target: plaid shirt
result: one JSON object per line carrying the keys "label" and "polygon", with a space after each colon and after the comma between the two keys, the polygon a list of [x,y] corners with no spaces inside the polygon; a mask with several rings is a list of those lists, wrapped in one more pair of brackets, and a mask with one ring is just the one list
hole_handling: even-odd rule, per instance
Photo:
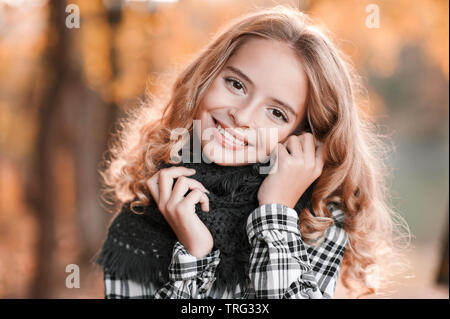
{"label": "plaid shirt", "polygon": [[246,227],[249,242],[252,247],[249,272],[250,285],[243,287],[237,286],[234,291],[219,291],[214,287],[215,271],[220,261],[220,252],[217,248],[204,257],[199,258],[191,255],[179,241],[174,246],[171,263],[169,267],[169,281],[160,288],[153,285],[144,286],[126,278],[114,278],[105,268],[104,277],[105,298],[109,299],[126,298],[190,298],[194,299],[207,298],[221,299],[262,298],[284,298],[307,299],[333,298],[342,260],[348,240],[347,234],[342,227],[345,216],[343,212],[330,206],[335,223],[324,232],[324,239],[318,246],[310,246],[302,240],[300,232],[298,215],[296,211],[282,204],[265,204],[254,210],[248,217]]}

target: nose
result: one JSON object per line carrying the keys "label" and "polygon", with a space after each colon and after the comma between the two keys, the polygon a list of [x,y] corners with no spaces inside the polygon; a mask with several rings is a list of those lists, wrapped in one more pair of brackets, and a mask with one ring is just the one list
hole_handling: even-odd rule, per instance
{"label": "nose", "polygon": [[235,108],[230,108],[229,113],[229,115],[233,122],[234,126],[235,127],[244,129],[248,129],[251,127],[252,113],[254,113],[248,105],[243,107]]}

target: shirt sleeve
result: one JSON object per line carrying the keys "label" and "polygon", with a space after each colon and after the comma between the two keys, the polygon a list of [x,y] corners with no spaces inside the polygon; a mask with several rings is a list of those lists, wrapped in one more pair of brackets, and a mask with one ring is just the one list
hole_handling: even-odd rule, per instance
{"label": "shirt sleeve", "polygon": [[[246,228],[249,242],[252,247],[250,259],[249,277],[256,293],[256,298],[266,298],[277,299],[281,298],[304,299],[312,299],[333,298],[341,264],[348,238],[341,224],[336,222],[325,231],[323,243],[314,247],[306,244],[301,237],[298,214],[295,210],[282,204],[265,204],[254,210],[248,217]],[[342,211],[336,211],[332,216],[340,219],[343,215]]]}
{"label": "shirt sleeve", "polygon": [[171,263],[169,266],[169,280],[161,287],[156,287],[152,284],[145,286],[126,278],[117,278],[112,275],[105,268],[104,277],[104,287],[105,299],[141,299],[148,298],[161,299],[165,298],[172,299],[183,299],[185,298],[198,299],[206,297],[215,280],[215,272],[220,260],[220,251],[215,249],[207,255],[201,258],[191,255],[180,242],[177,241],[174,246]]}

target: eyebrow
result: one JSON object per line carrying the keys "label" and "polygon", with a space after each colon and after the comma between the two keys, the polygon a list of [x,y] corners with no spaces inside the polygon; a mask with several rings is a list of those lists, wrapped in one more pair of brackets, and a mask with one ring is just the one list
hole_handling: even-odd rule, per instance
{"label": "eyebrow", "polygon": [[[231,66],[227,66],[226,69],[228,69],[241,77],[248,82],[253,86],[254,86],[254,84],[252,80],[245,74],[242,71],[235,67]],[[297,117],[297,113],[294,110],[289,104],[285,103],[278,99],[273,97],[272,97],[269,99],[276,103],[281,105],[284,107],[292,114],[296,117]]]}

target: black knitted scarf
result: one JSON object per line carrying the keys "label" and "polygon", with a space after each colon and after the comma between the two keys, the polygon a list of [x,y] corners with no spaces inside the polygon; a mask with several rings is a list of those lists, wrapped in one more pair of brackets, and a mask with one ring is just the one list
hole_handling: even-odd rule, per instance
{"label": "black knitted scarf", "polygon": [[[210,206],[210,212],[203,212],[199,203],[195,208],[198,216],[211,232],[214,240],[214,247],[220,250],[220,262],[216,271],[216,277],[215,288],[220,290],[227,289],[234,290],[238,283],[244,288],[248,283],[248,270],[251,248],[248,241],[245,228],[248,216],[258,205],[257,194],[260,186],[267,174],[261,174],[261,170],[265,167],[267,173],[269,165],[262,163],[250,164],[243,166],[223,166],[213,163],[205,163],[202,159],[201,163],[162,164],[161,168],[173,166],[183,166],[196,169],[196,174],[187,177],[198,180],[210,191],[208,195]],[[109,227],[107,236],[96,262],[103,267],[105,271],[120,278],[128,278],[145,285],[151,283],[160,286],[168,281],[168,267],[171,261],[173,247],[177,239],[174,233],[152,200],[148,206],[135,208],[142,214],[136,214],[131,211],[129,202],[124,204],[120,212],[114,219]],[[314,185],[314,182],[301,197],[294,209],[299,213],[307,206],[311,212],[310,200]]]}

